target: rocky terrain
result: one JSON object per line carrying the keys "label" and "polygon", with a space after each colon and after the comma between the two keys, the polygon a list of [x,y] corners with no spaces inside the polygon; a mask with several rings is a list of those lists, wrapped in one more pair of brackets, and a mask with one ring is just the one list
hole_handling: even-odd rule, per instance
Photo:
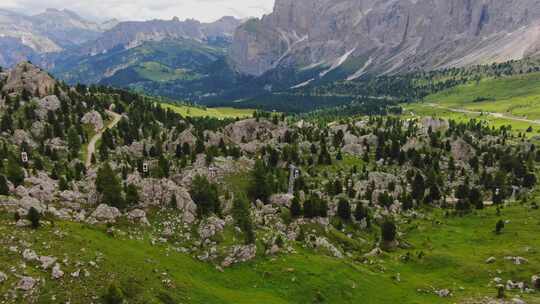
{"label": "rocky terrain", "polygon": [[[238,71],[251,75],[276,74],[271,79],[286,79],[293,86],[302,86],[319,79],[355,79],[367,74],[390,74],[416,70],[428,70],[521,59],[538,54],[538,23],[540,15],[540,8],[535,1],[451,1],[373,0],[365,1],[347,0],[331,1],[327,0],[309,1],[277,0],[273,13],[262,18],[248,21],[237,30],[229,53],[231,60]],[[295,73],[295,77],[290,76],[291,71]]]}
{"label": "rocky terrain", "polygon": [[[2,74],[0,112],[0,236],[0,299],[5,303],[94,302],[121,303],[125,298],[143,302],[248,303],[258,296],[269,302],[318,302],[349,303],[363,294],[377,304],[406,297],[406,302],[479,303],[494,301],[517,303],[538,303],[538,239],[530,238],[537,230],[536,171],[540,153],[534,144],[515,134],[506,125],[495,129],[473,120],[461,122],[432,118],[402,119],[398,117],[351,116],[329,124],[302,120],[277,113],[255,112],[252,119],[224,120],[182,117],[137,94],[109,88],[66,86],[30,63],[22,63]],[[94,133],[102,134],[97,151],[85,166],[86,146]],[[107,110],[121,117],[113,129],[104,130]],[[274,290],[271,286],[290,287],[291,294]],[[221,284],[208,292],[208,284]],[[474,266],[477,272],[467,274]]]}

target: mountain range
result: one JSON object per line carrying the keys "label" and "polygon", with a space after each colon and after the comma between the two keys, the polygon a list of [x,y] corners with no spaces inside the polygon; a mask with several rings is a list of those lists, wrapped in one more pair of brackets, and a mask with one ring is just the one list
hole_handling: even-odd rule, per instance
{"label": "mountain range", "polygon": [[76,48],[86,42],[94,40],[98,38],[100,34],[110,29],[116,25],[119,21],[113,20],[103,23],[98,23],[86,20],[82,18],[74,12],[67,10],[49,9],[40,14],[29,16],[5,10],[0,10],[0,46],[2,46],[2,51],[0,51],[0,65],[5,66],[11,66],[23,60],[28,60],[39,61],[42,56]]}
{"label": "mountain range", "polygon": [[239,72],[259,77],[272,74],[274,79],[285,81],[292,85],[301,86],[320,79],[356,79],[366,74],[392,74],[417,70],[428,70],[507,61],[539,54],[540,39],[540,2],[535,0],[510,1],[506,0],[276,0],[274,12],[260,19],[253,19],[239,27],[229,53],[232,62]]}
{"label": "mountain range", "polygon": [[204,102],[211,100],[241,100],[249,97],[342,80],[353,81],[371,76],[400,74],[420,70],[432,70],[508,61],[537,56],[540,51],[540,1],[472,0],[276,0],[273,12],[259,19],[255,18],[243,21],[228,16],[212,23],[204,23],[194,20],[155,20],[135,22],[119,22],[115,20],[104,23],[89,22],[71,11],[50,9],[39,15],[27,16],[5,11],[0,11],[0,65],[10,66],[21,60],[30,60],[51,71],[57,77],[70,83],[96,83],[124,87],[173,98]]}

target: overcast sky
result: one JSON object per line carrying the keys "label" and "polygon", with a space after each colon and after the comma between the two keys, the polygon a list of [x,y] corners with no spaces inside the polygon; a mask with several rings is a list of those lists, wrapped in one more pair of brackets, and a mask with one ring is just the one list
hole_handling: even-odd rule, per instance
{"label": "overcast sky", "polygon": [[213,21],[223,16],[234,16],[243,18],[255,16],[259,17],[272,11],[274,0],[0,0],[0,8],[18,11],[29,15],[39,13],[47,8],[68,9],[75,11],[84,17],[101,20],[116,18],[123,20],[169,19],[177,15],[180,19],[193,18],[202,21]]}

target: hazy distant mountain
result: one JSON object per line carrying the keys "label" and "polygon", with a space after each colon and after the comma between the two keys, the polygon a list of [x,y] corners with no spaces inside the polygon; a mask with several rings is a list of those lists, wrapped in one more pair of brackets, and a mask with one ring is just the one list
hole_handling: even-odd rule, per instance
{"label": "hazy distant mountain", "polygon": [[507,61],[537,54],[540,46],[540,2],[533,0],[380,0],[277,0],[273,13],[262,18],[248,21],[238,29],[229,53],[235,69],[244,74],[259,76],[300,86],[319,79],[352,79],[360,77],[366,73],[384,74],[421,69],[431,69]]}
{"label": "hazy distant mountain", "polygon": [[[225,58],[235,30],[242,22],[232,17],[224,17],[214,23],[204,23],[194,20],[181,21],[176,18],[169,20],[156,20],[136,22],[122,22],[101,34],[96,40],[89,41],[71,51],[63,52],[49,58],[47,63],[56,76],[70,83],[98,83],[143,90],[147,93],[178,98],[184,98],[199,93],[196,88],[214,76],[215,66],[218,62],[226,69]],[[199,94],[207,94],[229,81],[220,79],[203,85],[203,90]]]}
{"label": "hazy distant mountain", "polygon": [[5,66],[11,66],[22,60],[30,60],[39,61],[43,54],[58,53],[66,49],[70,49],[82,44],[90,40],[94,40],[104,31],[115,25],[114,21],[102,25],[94,22],[88,21],[82,18],[75,13],[67,10],[48,9],[43,13],[33,16],[29,16],[5,10],[0,10],[0,45],[3,46],[0,50],[0,65]]}
{"label": "hazy distant mountain", "polygon": [[177,18],[169,20],[132,21],[119,23],[114,27],[100,35],[96,40],[90,41],[77,51],[81,55],[97,55],[118,47],[126,49],[133,48],[139,46],[145,42],[175,39],[189,39],[201,42],[210,42],[218,40],[230,41],[237,26],[240,26],[240,21],[232,17],[225,17],[213,23],[202,23],[196,20],[191,20],[181,21]]}

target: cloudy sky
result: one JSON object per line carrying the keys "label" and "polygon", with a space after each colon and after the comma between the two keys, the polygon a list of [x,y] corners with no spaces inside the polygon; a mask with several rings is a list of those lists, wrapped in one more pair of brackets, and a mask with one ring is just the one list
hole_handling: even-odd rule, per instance
{"label": "cloudy sky", "polygon": [[180,19],[193,18],[202,21],[213,21],[225,15],[230,15],[242,18],[258,16],[271,12],[274,0],[0,0],[0,8],[13,10],[27,14],[36,14],[47,8],[70,9],[85,17],[101,20],[114,18],[127,20],[169,19],[177,15]]}

